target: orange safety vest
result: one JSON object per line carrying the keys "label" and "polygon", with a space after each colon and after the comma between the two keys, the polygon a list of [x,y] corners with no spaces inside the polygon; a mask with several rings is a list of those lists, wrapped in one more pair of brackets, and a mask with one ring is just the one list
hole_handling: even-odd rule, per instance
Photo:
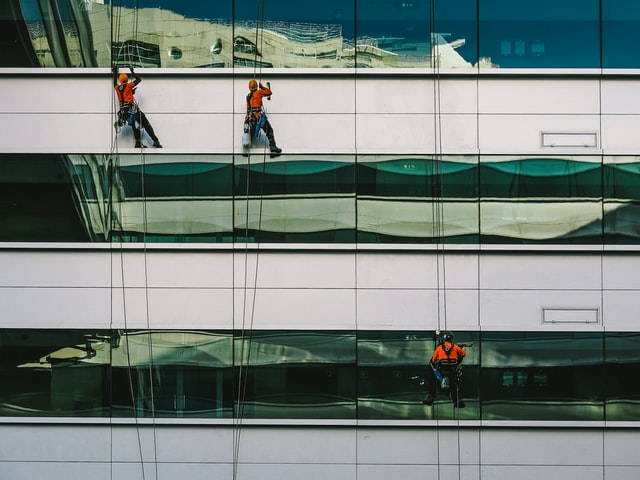
{"label": "orange safety vest", "polygon": [[134,95],[133,90],[136,85],[135,82],[129,82],[125,85],[119,84],[114,87],[116,91],[119,102],[120,105],[127,104],[134,104]]}
{"label": "orange safety vest", "polygon": [[272,91],[268,88],[264,87],[257,90],[250,92],[247,96],[247,115],[253,115],[256,119],[260,115],[263,103],[263,97],[272,95]]}
{"label": "orange safety vest", "polygon": [[458,345],[450,342],[444,342],[444,344],[438,346],[435,350],[431,359],[432,364],[442,360],[451,359],[455,360],[459,362],[466,356],[466,350],[462,348]]}

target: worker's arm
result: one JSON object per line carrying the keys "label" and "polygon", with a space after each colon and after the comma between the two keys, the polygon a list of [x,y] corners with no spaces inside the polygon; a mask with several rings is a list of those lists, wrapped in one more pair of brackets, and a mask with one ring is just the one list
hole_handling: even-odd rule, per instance
{"label": "worker's arm", "polygon": [[136,74],[133,68],[134,67],[130,67],[130,72],[133,80],[134,86],[137,86],[142,80],[142,78]]}

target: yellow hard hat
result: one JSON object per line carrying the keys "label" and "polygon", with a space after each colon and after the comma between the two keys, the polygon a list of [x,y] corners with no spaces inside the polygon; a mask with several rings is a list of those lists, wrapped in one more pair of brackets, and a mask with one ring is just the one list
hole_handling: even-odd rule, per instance
{"label": "yellow hard hat", "polygon": [[124,84],[128,82],[128,75],[124,73],[121,73],[118,77],[119,82],[122,84]]}
{"label": "yellow hard hat", "polygon": [[258,89],[258,85],[257,81],[252,79],[252,80],[249,81],[249,89],[252,90],[256,90]]}

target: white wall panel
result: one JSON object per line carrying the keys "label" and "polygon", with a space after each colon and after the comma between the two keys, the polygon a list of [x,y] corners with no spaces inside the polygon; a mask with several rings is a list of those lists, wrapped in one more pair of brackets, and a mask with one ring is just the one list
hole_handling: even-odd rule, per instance
{"label": "white wall panel", "polygon": [[[0,113],[0,141],[3,153],[101,153],[110,151],[111,139],[111,132],[113,128],[113,117],[107,113],[72,113],[66,114],[56,113],[11,114]],[[37,137],[37,142],[25,141],[25,138]]]}
{"label": "white wall panel", "polygon": [[613,78],[602,80],[601,89],[601,97],[602,111],[603,115],[622,115],[623,117],[627,115],[637,115],[640,110],[640,92],[637,79],[631,79],[617,78]]}
{"label": "white wall panel", "polygon": [[482,459],[483,465],[540,466],[601,466],[603,462],[603,450],[604,446],[602,432],[597,430],[558,430],[550,431],[546,429],[526,430],[484,429],[481,433]]}
{"label": "white wall panel", "polygon": [[478,101],[479,111],[485,114],[508,114],[527,115],[531,114],[558,115],[578,114],[596,115],[600,114],[600,85],[597,79],[582,79],[578,82],[574,79],[547,79],[535,78],[525,79],[503,78],[482,78],[478,85]]}
{"label": "white wall panel", "polygon": [[640,312],[640,292],[637,288],[636,290],[616,291],[610,291],[608,290],[603,292],[603,324],[606,329],[610,331],[633,331],[637,332],[639,328],[638,312]]}
{"label": "white wall panel", "polygon": [[233,281],[233,254],[226,252],[218,252],[190,251],[161,252],[154,252],[146,255],[147,281],[149,286],[154,287],[205,288],[231,288]]}
{"label": "white wall panel", "polygon": [[600,289],[602,285],[602,270],[600,256],[596,254],[592,255],[567,255],[555,254],[547,255],[505,254],[501,255],[492,254],[480,256],[480,288],[489,290],[500,289],[510,290],[521,289],[538,289],[542,290],[563,289]]}
{"label": "white wall panel", "polygon": [[19,251],[1,250],[0,255],[0,286],[13,287],[108,287],[110,282],[109,254],[101,251],[68,251],[52,252],[33,250]]}
{"label": "white wall panel", "polygon": [[477,258],[476,254],[441,253],[433,251],[419,253],[415,252],[395,253],[378,251],[374,253],[357,253],[358,287],[365,288],[477,288],[478,280],[477,272],[478,268]]}
{"label": "white wall panel", "polygon": [[352,480],[356,478],[356,467],[352,464],[319,464],[315,463],[299,464],[289,462],[285,463],[278,463],[274,464],[270,463],[244,464],[239,465],[238,469],[237,480],[253,480],[257,479],[266,480],[303,479],[320,479],[343,480]]}
{"label": "white wall panel", "polygon": [[[23,480],[41,478],[46,473],[46,477],[51,480],[76,479],[90,478],[93,480],[111,480],[114,478],[126,478],[129,480],[143,480],[142,476],[138,477],[134,476],[126,476],[120,477],[112,476],[111,465],[106,462],[64,462],[58,461],[50,462],[33,460],[28,462],[0,462],[0,474],[3,479],[12,480]],[[24,448],[28,448],[28,445],[21,444]],[[141,467],[137,467],[138,471]]]}
{"label": "white wall panel", "polygon": [[281,429],[277,427],[265,427],[258,428],[244,428],[240,439],[238,461],[242,463],[265,463],[269,464],[280,463],[349,464],[355,462],[356,457],[357,441],[356,430],[349,428],[334,428],[330,429],[309,427],[301,429],[288,429],[287,435],[280,435]]}
{"label": "white wall panel", "polygon": [[18,79],[14,77],[0,77],[0,103],[3,113],[25,114],[30,113],[66,113],[75,115],[82,113],[92,114],[109,112],[113,109],[115,94],[111,78],[84,76],[79,78],[74,75],[69,77],[24,77]]}
{"label": "white wall panel", "polygon": [[[269,120],[274,130],[276,142],[284,153],[308,153],[331,154],[355,153],[356,118],[354,114],[304,113],[304,106],[298,107],[302,113],[268,113]],[[242,118],[239,123],[239,129],[235,141],[236,152],[241,152]],[[253,152],[263,154],[264,134],[262,143],[254,141]]]}
{"label": "white wall panel", "polygon": [[60,287],[38,288],[17,288],[5,287],[0,289],[0,327],[8,328],[109,328],[110,320],[110,288],[104,288]]}
{"label": "white wall panel", "polygon": [[125,290],[113,289],[113,309],[112,318],[113,328],[204,329],[228,329],[232,328],[233,293],[231,289],[177,288],[126,288]]}
{"label": "white wall panel", "polygon": [[246,254],[236,253],[234,258],[235,266],[234,280],[237,288],[246,287],[293,289],[321,288],[332,289],[355,289],[356,267],[354,253],[333,253],[311,254],[292,251],[289,253],[261,252],[257,254],[250,252]]}
{"label": "white wall panel", "polygon": [[602,115],[601,119],[602,125],[602,145],[603,153],[608,154],[619,154],[636,155],[640,149],[640,138],[637,134],[640,129],[640,115],[636,114],[615,115]]}
{"label": "white wall panel", "polygon": [[629,473],[632,466],[635,470],[636,475],[640,474],[640,459],[636,453],[640,448],[640,437],[636,429],[621,429],[617,430],[607,430],[604,434],[604,455],[607,465],[614,465],[630,467],[622,471]]}
{"label": "white wall panel", "polygon": [[249,287],[246,291],[238,289],[234,297],[235,307],[235,325],[237,329],[244,324],[249,329],[251,325],[256,329],[352,329],[356,328],[355,319],[356,297],[355,289],[264,289],[254,290]]}
{"label": "white wall panel", "polygon": [[[263,84],[270,80],[273,93],[271,101],[265,100],[263,104],[268,114],[277,115],[294,113],[325,114],[340,114],[342,119],[346,115],[353,115],[356,110],[356,88],[360,89],[360,82],[355,80],[352,76],[353,71],[349,70],[344,78],[331,75],[302,77],[294,74],[288,77],[269,78],[268,73],[263,71]],[[234,104],[236,111],[244,113],[245,109],[246,96],[248,92],[248,79],[244,80],[236,79],[236,95],[241,92]]]}
{"label": "white wall panel", "polygon": [[599,466],[592,466],[592,467],[580,465],[560,466],[555,465],[535,466],[499,465],[482,465],[482,478],[497,479],[503,479],[505,480],[517,478],[519,480],[565,480],[569,479],[584,480],[603,480],[603,467]]}
{"label": "white wall panel", "polygon": [[381,114],[360,114],[357,119],[356,130],[357,151],[361,154],[383,154],[394,153],[423,154],[436,151],[436,142],[435,117],[431,115],[399,113],[395,114],[383,113]]}
{"label": "white wall panel", "polygon": [[480,324],[484,330],[512,330],[516,331],[555,330],[589,331],[600,330],[602,321],[598,324],[592,323],[543,324],[543,308],[589,310],[597,310],[599,318],[601,318],[601,290],[569,290],[555,289],[549,290],[537,289],[535,290],[481,290],[480,295]]}
{"label": "white wall panel", "polygon": [[409,113],[432,114],[436,112],[447,114],[475,114],[477,110],[477,81],[474,77],[467,78],[443,78],[434,82],[433,77],[401,78],[375,78],[358,77],[356,85],[356,109],[359,114],[378,113]]}
{"label": "white wall panel", "polygon": [[[478,322],[478,309],[477,292],[472,290],[456,290],[412,289],[359,289],[358,293],[357,324],[358,329],[406,330],[433,330],[439,325],[454,329],[476,329]],[[438,317],[438,307],[441,311]]]}
{"label": "white wall panel", "polygon": [[600,139],[600,115],[570,115],[564,114],[550,115],[494,114],[490,115],[482,112],[479,119],[479,146],[481,154],[530,154],[569,155],[573,154],[596,155],[600,153],[600,148],[579,146],[573,147],[542,147],[542,133],[595,133]]}
{"label": "white wall panel", "polygon": [[[479,436],[477,432],[472,430],[441,429],[437,435],[433,429],[413,428],[406,429],[390,428],[362,428],[358,434],[358,460],[359,464],[382,465],[438,465],[477,464],[480,454]],[[388,448],[391,444],[395,448]]]}
{"label": "white wall panel", "polygon": [[[70,424],[54,425],[30,424],[0,424],[0,472],[4,472],[10,462],[50,462],[54,464],[58,462],[90,462],[94,465],[110,461],[111,445],[110,429],[95,425],[74,425]],[[2,474],[2,479],[19,478],[36,478],[38,477],[8,477]]]}
{"label": "white wall panel", "polygon": [[[171,113],[150,113],[145,110],[145,115],[152,126],[163,147],[162,150],[147,148],[144,153],[148,155],[155,153],[161,154],[174,153],[209,153],[230,152],[232,148],[235,136],[242,137],[242,123],[234,126],[232,122],[233,118],[232,114],[214,113],[187,113],[183,112]],[[124,126],[117,138],[117,147],[120,153],[140,153],[140,149],[135,149],[135,141],[131,126]],[[143,140],[146,147],[151,147],[152,143],[150,138],[143,131]]]}
{"label": "white wall panel", "polygon": [[636,255],[618,255],[607,253],[603,259],[603,287],[606,289],[629,289],[640,290],[640,275],[638,275],[640,267],[640,258]]}

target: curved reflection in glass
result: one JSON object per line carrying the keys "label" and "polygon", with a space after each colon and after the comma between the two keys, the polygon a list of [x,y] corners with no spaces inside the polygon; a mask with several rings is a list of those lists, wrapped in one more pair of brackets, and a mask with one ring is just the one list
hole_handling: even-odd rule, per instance
{"label": "curved reflection in glass", "polygon": [[628,421],[639,421],[640,390],[633,378],[639,363],[640,335],[636,332],[555,332],[455,331],[457,342],[472,342],[464,361],[460,394],[467,407],[455,410],[445,391],[439,391],[434,406],[423,406],[428,361],[434,348],[432,331],[191,331],[108,330],[100,331],[72,330],[0,329],[0,379],[4,386],[0,394],[0,413],[6,417],[33,416],[115,417],[228,418],[417,420],[462,418],[471,420],[544,421],[604,421]]}

